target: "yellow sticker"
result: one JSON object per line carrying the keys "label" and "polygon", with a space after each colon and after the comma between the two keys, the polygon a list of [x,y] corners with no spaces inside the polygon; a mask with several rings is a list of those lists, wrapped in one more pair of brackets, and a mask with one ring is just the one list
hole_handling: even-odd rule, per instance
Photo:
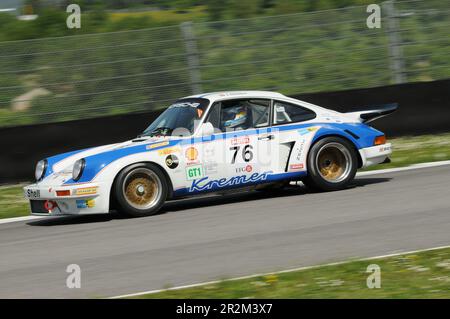
{"label": "yellow sticker", "polygon": [[170,154],[182,152],[181,151],[179,147],[169,147],[164,149],[158,150],[158,154],[161,156],[169,155]]}
{"label": "yellow sticker", "polygon": [[162,142],[148,145],[147,144],[146,149],[151,149],[164,146],[168,145],[169,143],[167,140],[166,142]]}
{"label": "yellow sticker", "polygon": [[90,200],[86,200],[86,203],[87,207],[91,208],[95,206],[95,200],[93,199],[88,199]]}
{"label": "yellow sticker", "polygon": [[186,149],[185,154],[186,158],[191,161],[193,161],[197,159],[198,155],[198,150],[194,147],[190,147]]}
{"label": "yellow sticker", "polygon": [[97,192],[97,188],[99,187],[87,187],[83,188],[80,188],[75,190],[75,194],[78,195],[87,195],[96,194]]}

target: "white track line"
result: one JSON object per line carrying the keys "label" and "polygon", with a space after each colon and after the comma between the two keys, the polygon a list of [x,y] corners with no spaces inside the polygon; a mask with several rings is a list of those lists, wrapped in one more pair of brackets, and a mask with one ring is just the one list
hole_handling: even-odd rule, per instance
{"label": "white track line", "polygon": [[429,162],[425,163],[413,164],[409,166],[396,168],[384,169],[371,171],[359,172],[355,175],[357,176],[361,176],[372,175],[388,173],[395,172],[413,170],[417,169],[435,167],[447,165],[450,165],[450,160],[445,161]]}
{"label": "white track line", "polygon": [[0,224],[3,224],[16,222],[25,221],[42,218],[43,217],[37,216],[24,216],[22,217],[18,217],[10,218],[0,219]]}
{"label": "white track line", "polygon": [[[362,172],[358,172],[355,176],[362,176],[382,174],[395,172],[412,170],[424,168],[435,167],[447,165],[450,165],[450,160],[445,161],[429,162],[426,163],[414,164],[406,167],[394,168],[378,170]],[[13,222],[26,221],[38,218],[43,218],[39,216],[26,216],[24,217],[10,218],[0,219],[0,224],[12,223]]]}
{"label": "white track line", "polygon": [[450,248],[450,245],[446,246],[442,246],[431,248],[418,250],[399,252],[367,258],[351,260],[331,263],[311,266],[301,267],[284,270],[280,271],[258,274],[256,274],[221,280],[212,281],[192,284],[157,290],[152,290],[135,293],[116,296],[110,297],[106,299],[116,299],[134,297],[143,295],[148,294],[153,294],[168,291],[177,290],[215,284],[226,281],[232,281],[255,278],[256,277],[271,275],[276,274],[280,274],[313,269],[321,267],[325,267],[346,264],[351,262],[362,261],[367,261],[397,256],[417,253],[442,249],[446,248]]}

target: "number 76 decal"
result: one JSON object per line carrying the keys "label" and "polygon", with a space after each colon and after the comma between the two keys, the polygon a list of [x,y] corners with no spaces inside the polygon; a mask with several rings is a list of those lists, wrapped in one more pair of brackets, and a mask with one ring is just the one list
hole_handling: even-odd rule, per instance
{"label": "number 76 decal", "polygon": [[[242,150],[241,154],[242,158],[245,162],[250,162],[253,158],[253,154],[252,149],[254,148],[250,145],[245,145]],[[239,152],[241,148],[241,146],[232,146],[234,147],[230,147],[230,151],[234,151],[231,164],[234,164],[236,160],[237,155]]]}

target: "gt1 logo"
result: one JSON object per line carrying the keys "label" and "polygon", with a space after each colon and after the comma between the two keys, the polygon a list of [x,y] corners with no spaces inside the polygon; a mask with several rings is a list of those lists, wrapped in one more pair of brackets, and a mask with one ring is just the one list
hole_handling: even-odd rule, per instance
{"label": "gt1 logo", "polygon": [[377,288],[381,288],[381,268],[376,264],[372,264],[367,267],[366,272],[367,273],[371,273],[367,278],[366,283],[368,288],[370,289]]}
{"label": "gt1 logo", "polygon": [[67,288],[71,289],[76,288],[81,288],[81,269],[79,265],[75,264],[71,264],[67,266],[66,271],[69,275],[66,280],[66,284]]}
{"label": "gt1 logo", "polygon": [[368,17],[366,21],[366,24],[369,29],[380,28],[381,28],[381,9],[379,5],[375,4],[370,4],[369,6],[368,4],[366,11],[367,13],[371,13]]}
{"label": "gt1 logo", "polygon": [[196,166],[191,166],[186,168],[186,179],[189,180],[194,180],[203,177],[203,169],[201,165],[194,165]]}
{"label": "gt1 logo", "polygon": [[72,13],[67,17],[66,22],[67,28],[71,29],[75,28],[80,29],[81,27],[81,10],[79,5],[77,4],[71,4],[67,6],[66,11],[68,13]]}

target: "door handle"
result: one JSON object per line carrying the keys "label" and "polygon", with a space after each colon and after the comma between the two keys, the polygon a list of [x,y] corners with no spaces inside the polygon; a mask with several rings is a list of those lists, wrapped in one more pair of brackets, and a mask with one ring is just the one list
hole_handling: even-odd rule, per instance
{"label": "door handle", "polygon": [[266,135],[258,137],[258,140],[270,140],[274,139],[274,135]]}

